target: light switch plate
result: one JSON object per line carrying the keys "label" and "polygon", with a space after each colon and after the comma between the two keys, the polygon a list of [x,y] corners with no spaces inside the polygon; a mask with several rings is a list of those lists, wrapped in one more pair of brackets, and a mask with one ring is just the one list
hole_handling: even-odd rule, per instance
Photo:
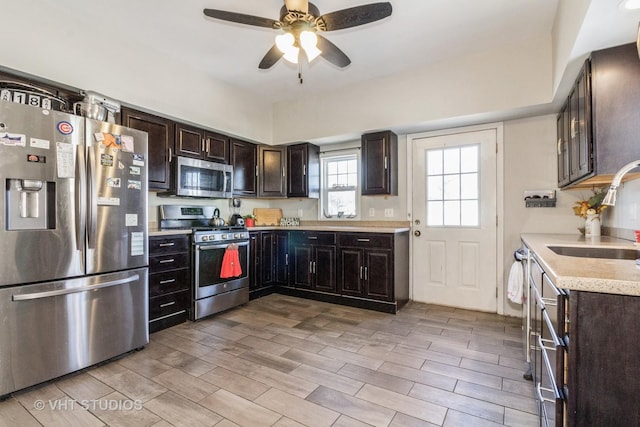
{"label": "light switch plate", "polygon": [[393,217],[394,215],[394,209],[392,208],[386,208],[384,212],[386,218],[387,217]]}
{"label": "light switch plate", "polygon": [[375,208],[369,208],[369,215],[370,217],[374,217],[375,215]]}

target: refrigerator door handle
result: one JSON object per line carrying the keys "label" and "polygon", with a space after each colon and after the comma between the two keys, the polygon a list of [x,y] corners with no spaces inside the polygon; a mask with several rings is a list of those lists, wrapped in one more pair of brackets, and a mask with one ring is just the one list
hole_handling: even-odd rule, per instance
{"label": "refrigerator door handle", "polygon": [[87,224],[87,247],[91,249],[95,249],[95,240],[97,216],[96,207],[97,200],[94,200],[96,189],[96,184],[94,181],[94,173],[93,169],[94,165],[94,160],[93,147],[88,145],[88,156],[89,158],[87,164],[87,182],[90,187],[88,193],[88,200],[87,207],[88,205]]}
{"label": "refrigerator door handle", "polygon": [[50,297],[78,293],[88,291],[92,291],[97,289],[115,286],[137,281],[141,278],[137,273],[135,275],[127,278],[101,283],[94,285],[84,286],[80,287],[41,292],[19,295],[12,295],[12,301],[23,301],[47,298]]}
{"label": "refrigerator door handle", "polygon": [[86,212],[84,208],[85,203],[84,196],[86,192],[85,187],[86,178],[84,164],[85,164],[82,146],[77,146],[76,158],[75,191],[75,211],[76,219],[75,223],[76,245],[78,250],[84,250],[84,236],[83,232],[86,226]]}

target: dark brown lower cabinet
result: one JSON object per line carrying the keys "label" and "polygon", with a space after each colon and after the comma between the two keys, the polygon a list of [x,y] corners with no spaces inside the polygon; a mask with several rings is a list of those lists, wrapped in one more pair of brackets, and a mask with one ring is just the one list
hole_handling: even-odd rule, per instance
{"label": "dark brown lower cabinet", "polygon": [[250,245],[249,249],[250,263],[249,280],[250,278],[250,298],[253,299],[272,293],[276,290],[275,286],[288,283],[288,232],[278,231],[255,231],[250,233]]}
{"label": "dark brown lower cabinet", "polygon": [[149,238],[149,332],[155,332],[186,321],[188,317],[188,313],[190,302],[190,285],[191,281],[189,236],[185,235],[171,235],[169,236],[153,236]]}
{"label": "dark brown lower cabinet", "polygon": [[325,232],[301,232],[291,232],[290,252],[291,256],[291,276],[290,285],[296,288],[332,293],[336,293],[336,258],[335,233]]}
{"label": "dark brown lower cabinet", "polygon": [[[391,301],[394,296],[393,255],[392,249],[394,236],[390,235],[381,236],[344,234],[339,237],[340,244],[339,251],[340,290],[343,295],[386,301]],[[372,243],[373,239],[378,246],[368,247]]]}
{"label": "dark brown lower cabinet", "polygon": [[640,342],[637,332],[640,315],[640,297],[588,292],[571,291],[568,304],[569,317],[566,376],[567,411],[568,426],[640,426],[640,407],[636,399],[640,394]]}

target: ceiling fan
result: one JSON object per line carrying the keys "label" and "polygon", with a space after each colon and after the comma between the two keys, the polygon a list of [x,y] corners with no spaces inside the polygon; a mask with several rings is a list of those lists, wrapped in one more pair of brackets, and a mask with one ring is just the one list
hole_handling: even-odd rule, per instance
{"label": "ceiling fan", "polygon": [[283,56],[288,62],[297,63],[302,49],[310,62],[317,57],[321,56],[338,67],[345,67],[352,62],[347,55],[330,41],[317,33],[327,31],[334,31],[362,25],[380,20],[391,15],[393,6],[388,2],[382,2],[363,5],[345,9],[320,15],[318,8],[307,0],[285,0],[285,5],[281,8],[279,20],[213,9],[204,9],[204,14],[209,17],[232,22],[261,27],[265,27],[284,31],[276,39],[274,46],[268,51],[259,64],[259,69],[267,69],[271,67]]}

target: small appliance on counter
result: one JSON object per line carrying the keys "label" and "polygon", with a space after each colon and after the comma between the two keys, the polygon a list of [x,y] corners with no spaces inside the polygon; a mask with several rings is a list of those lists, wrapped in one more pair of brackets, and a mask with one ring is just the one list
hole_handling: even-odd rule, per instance
{"label": "small appliance on counter", "polygon": [[241,214],[239,213],[241,205],[241,200],[237,198],[232,198],[231,202],[233,213],[230,218],[229,225],[236,226],[244,226],[245,224],[244,220]]}

